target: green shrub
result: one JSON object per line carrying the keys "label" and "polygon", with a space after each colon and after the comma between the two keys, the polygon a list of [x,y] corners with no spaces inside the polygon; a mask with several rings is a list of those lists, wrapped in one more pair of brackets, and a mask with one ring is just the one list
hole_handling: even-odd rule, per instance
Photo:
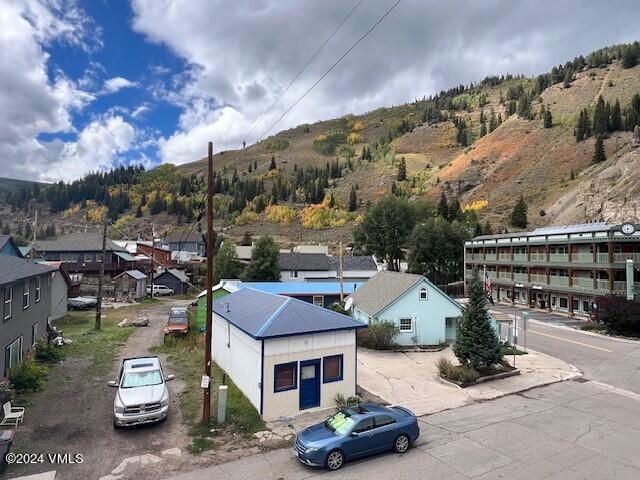
{"label": "green shrub", "polygon": [[595,315],[595,320],[597,324],[604,325],[609,331],[617,334],[633,336],[640,336],[640,304],[632,300],[628,300],[623,297],[609,296],[599,298]]}
{"label": "green shrub", "polygon": [[35,353],[36,358],[39,362],[46,363],[56,363],[62,360],[64,356],[63,348],[50,344],[42,339],[37,342]]}
{"label": "green shrub", "polygon": [[355,406],[363,403],[363,399],[358,395],[346,397],[339,393],[335,395],[336,408],[339,410],[346,408]]}
{"label": "green shrub", "polygon": [[399,333],[399,327],[391,321],[385,320],[375,320],[368,323],[368,328],[359,330],[358,333],[358,340],[361,346],[379,350],[385,350],[392,349],[395,345],[395,338]]}
{"label": "green shrub", "polygon": [[436,365],[439,375],[443,377],[449,378],[452,371],[453,371],[454,367],[453,363],[447,357],[441,357],[436,361]]}
{"label": "green shrub", "polygon": [[21,364],[11,369],[10,374],[10,380],[12,385],[17,391],[26,392],[31,392],[41,390],[44,385],[44,381],[49,370],[44,366],[36,364],[38,363],[32,358],[26,358]]}
{"label": "green shrub", "polygon": [[450,360],[445,357],[441,357],[437,360],[436,365],[440,376],[447,379],[465,384],[469,384],[475,382],[479,377],[479,373],[471,367],[467,365],[454,365]]}

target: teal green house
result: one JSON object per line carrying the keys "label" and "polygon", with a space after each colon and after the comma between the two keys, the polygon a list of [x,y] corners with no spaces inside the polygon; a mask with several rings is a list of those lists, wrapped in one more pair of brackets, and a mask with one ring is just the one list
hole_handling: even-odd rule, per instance
{"label": "teal green house", "polygon": [[451,343],[455,342],[458,319],[462,316],[462,306],[421,275],[387,271],[380,271],[347,298],[345,306],[350,309],[354,318],[365,323],[378,320],[386,320],[394,322],[398,327],[400,332],[394,341],[400,346],[435,345],[446,342]]}

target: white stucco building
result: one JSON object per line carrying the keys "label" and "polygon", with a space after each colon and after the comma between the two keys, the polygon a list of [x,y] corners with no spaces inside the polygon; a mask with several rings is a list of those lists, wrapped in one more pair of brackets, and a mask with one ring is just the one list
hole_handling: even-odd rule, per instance
{"label": "white stucco building", "polygon": [[334,407],[336,394],[354,395],[356,391],[356,330],[367,326],[357,320],[294,298],[270,294],[246,287],[215,301],[212,346],[214,360],[231,378],[265,420],[296,415],[304,411]]}

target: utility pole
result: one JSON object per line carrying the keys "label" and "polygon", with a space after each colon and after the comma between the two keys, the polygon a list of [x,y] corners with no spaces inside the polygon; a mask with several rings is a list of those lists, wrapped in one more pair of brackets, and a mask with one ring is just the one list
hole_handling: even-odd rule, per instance
{"label": "utility pole", "polygon": [[343,303],[344,301],[344,295],[343,272],[343,245],[341,240],[339,243],[339,269],[340,291],[340,302]]}
{"label": "utility pole", "polygon": [[37,233],[38,211],[36,208],[35,213],[35,218],[33,232],[33,241],[30,252],[30,255],[32,261],[34,258],[34,250],[35,244],[37,240]]}
{"label": "utility pole", "polygon": [[102,246],[102,261],[100,264],[100,270],[98,280],[98,293],[96,309],[95,327],[96,331],[101,329],[101,319],[103,288],[104,267],[106,260],[106,246],[107,224],[107,218],[106,215],[103,221]]}
{"label": "utility pole", "polygon": [[206,321],[205,344],[205,358],[203,384],[204,388],[203,403],[203,411],[202,422],[208,425],[210,418],[211,396],[211,356],[213,301],[213,256],[215,239],[213,229],[213,142],[208,142],[208,171],[207,206],[207,240],[206,251],[207,257],[206,261],[207,265],[206,282]]}
{"label": "utility pole", "polygon": [[151,299],[153,299],[154,292],[154,288],[155,284],[154,285],[155,259],[155,226],[153,221],[151,225],[152,229],[151,262]]}

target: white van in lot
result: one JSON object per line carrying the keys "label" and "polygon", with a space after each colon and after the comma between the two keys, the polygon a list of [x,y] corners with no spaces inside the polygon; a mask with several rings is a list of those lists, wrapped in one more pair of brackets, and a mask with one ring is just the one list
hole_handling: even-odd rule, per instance
{"label": "white van in lot", "polygon": [[[172,295],[174,294],[174,290],[164,285],[153,285],[153,292],[153,296],[163,296]],[[146,290],[147,294],[151,294],[151,291],[152,287],[149,285]]]}
{"label": "white van in lot", "polygon": [[167,418],[169,403],[169,391],[165,382],[175,379],[174,375],[165,375],[163,371],[158,357],[154,356],[130,358],[123,360],[119,369],[117,380],[108,382],[109,386],[118,388],[114,401],[113,411],[114,415],[113,424],[115,428],[126,426],[162,421]]}

